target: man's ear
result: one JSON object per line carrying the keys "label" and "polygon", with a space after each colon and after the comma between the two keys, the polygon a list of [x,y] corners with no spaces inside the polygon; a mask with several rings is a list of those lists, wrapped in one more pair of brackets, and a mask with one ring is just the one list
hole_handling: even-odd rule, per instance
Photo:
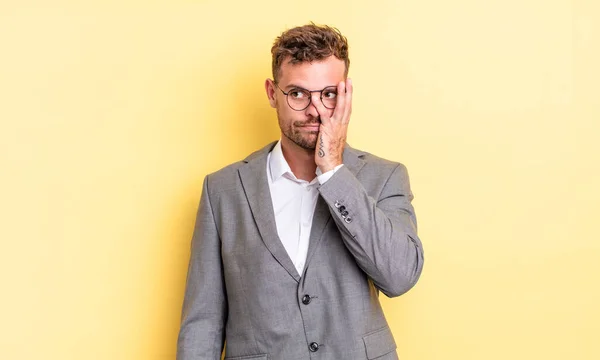
{"label": "man's ear", "polygon": [[276,98],[276,90],[274,81],[270,79],[266,79],[265,82],[265,90],[270,104],[272,108],[276,108],[277,103]]}

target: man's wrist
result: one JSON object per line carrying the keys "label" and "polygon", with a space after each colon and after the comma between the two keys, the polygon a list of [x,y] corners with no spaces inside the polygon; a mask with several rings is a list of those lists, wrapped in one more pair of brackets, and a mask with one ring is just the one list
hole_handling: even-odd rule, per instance
{"label": "man's wrist", "polygon": [[334,174],[337,170],[343,166],[343,164],[340,164],[329,170],[325,172],[322,172],[320,167],[317,167],[316,172],[319,183],[322,185],[330,179]]}

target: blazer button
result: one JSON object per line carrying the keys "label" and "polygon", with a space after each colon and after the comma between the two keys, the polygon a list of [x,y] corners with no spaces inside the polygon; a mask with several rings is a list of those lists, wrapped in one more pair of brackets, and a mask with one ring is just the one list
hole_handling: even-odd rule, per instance
{"label": "blazer button", "polygon": [[344,220],[346,223],[350,223],[352,222],[352,218],[351,217],[348,217],[344,218]]}
{"label": "blazer button", "polygon": [[342,205],[343,206],[341,206],[338,208],[340,212],[344,211],[346,208],[346,207]]}
{"label": "blazer button", "polygon": [[302,299],[302,303],[305,305],[308,305],[311,301],[311,299],[309,295],[304,295]]}
{"label": "blazer button", "polygon": [[347,216],[349,214],[348,211],[342,211],[341,214],[343,216]]}
{"label": "blazer button", "polygon": [[319,344],[315,342],[312,342],[309,346],[309,350],[312,352],[314,352],[318,351],[319,347]]}

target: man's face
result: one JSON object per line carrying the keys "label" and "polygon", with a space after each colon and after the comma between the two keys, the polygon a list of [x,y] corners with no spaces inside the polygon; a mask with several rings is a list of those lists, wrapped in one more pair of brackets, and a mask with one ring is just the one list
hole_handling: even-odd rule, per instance
{"label": "man's face", "polygon": [[[321,94],[317,92],[311,93],[311,103],[306,109],[299,111],[292,109],[288,104],[286,97],[270,79],[265,84],[271,106],[276,109],[283,142],[298,146],[304,149],[315,150],[320,122],[320,116],[314,104],[316,102],[321,102]],[[345,80],[345,64],[343,60],[338,59],[333,55],[321,61],[307,62],[296,64],[291,64],[286,59],[281,67],[278,85],[286,93],[295,88],[301,88],[307,90],[321,90],[327,87],[337,87],[339,82]],[[334,110],[328,108],[326,116],[331,116]],[[293,96],[292,92],[288,96]]]}

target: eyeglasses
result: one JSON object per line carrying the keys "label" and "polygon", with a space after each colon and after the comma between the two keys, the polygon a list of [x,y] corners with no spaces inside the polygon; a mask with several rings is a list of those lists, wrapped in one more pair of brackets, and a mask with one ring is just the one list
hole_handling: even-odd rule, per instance
{"label": "eyeglasses", "polygon": [[337,102],[337,86],[330,86],[320,90],[314,90],[312,91],[301,88],[293,88],[286,93],[286,92],[281,89],[277,83],[274,83],[277,87],[286,97],[288,105],[294,110],[299,111],[304,110],[310,106],[312,99],[312,93],[316,92],[320,94],[320,99],[324,106],[329,109],[334,109]]}

